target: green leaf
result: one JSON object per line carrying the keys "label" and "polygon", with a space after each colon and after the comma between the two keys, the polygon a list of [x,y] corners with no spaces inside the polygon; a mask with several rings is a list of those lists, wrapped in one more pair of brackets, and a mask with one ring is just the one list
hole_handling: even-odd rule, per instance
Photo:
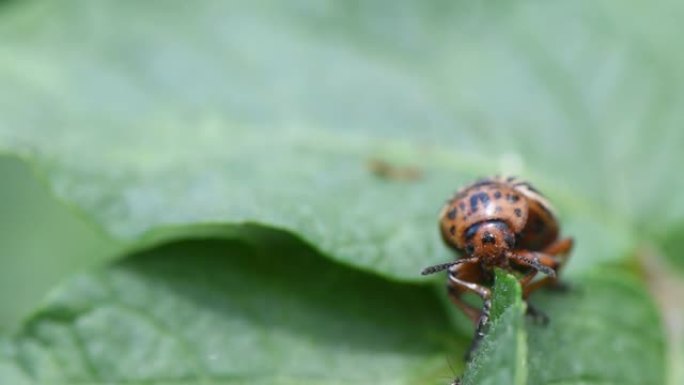
{"label": "green leaf", "polygon": [[0,260],[0,331],[12,330],[30,311],[34,310],[38,303],[52,287],[67,276],[106,259],[116,254],[117,247],[109,238],[94,230],[91,225],[55,200],[42,185],[37,182],[26,165],[16,159],[0,157],[0,179],[2,183],[0,190]]}
{"label": "green leaf", "polygon": [[684,273],[684,223],[675,226],[671,227],[668,232],[660,236],[658,240],[663,254],[671,259],[680,270],[674,271],[681,274]]}
{"label": "green leaf", "polygon": [[491,328],[483,343],[483,347],[469,366],[463,379],[463,385],[478,384],[580,385],[585,384],[664,384],[666,376],[665,341],[658,311],[643,285],[627,274],[606,269],[588,274],[573,282],[568,291],[558,292],[543,291],[532,295],[532,304],[549,316],[550,322],[545,325],[529,319],[524,323],[524,309],[519,286],[513,277],[498,271],[495,284]]}
{"label": "green leaf", "polygon": [[[0,382],[53,384],[88,383],[184,383],[345,384],[356,383],[401,384],[446,384],[451,375],[446,360],[461,352],[466,342],[452,332],[445,312],[430,290],[412,285],[393,283],[323,261],[311,250],[283,234],[252,228],[223,228],[225,236],[239,240],[189,240],[156,248],[111,266],[76,278],[53,293],[46,304],[11,342],[0,346]],[[546,326],[524,321],[519,285],[513,277],[498,271],[494,295],[491,328],[463,380],[463,384],[661,384],[664,380],[664,343],[656,309],[637,280],[621,274],[591,274],[573,283],[570,291],[535,294],[532,301],[552,319]]]}
{"label": "green leaf", "polygon": [[[191,6],[182,1],[146,2],[67,0],[59,3],[38,0],[6,4],[0,21],[0,147],[36,165],[59,197],[77,206],[111,234],[135,246],[145,232],[169,226],[205,223],[260,223],[294,232],[334,259],[395,278],[414,280],[422,266],[450,258],[435,231],[436,215],[446,196],[475,176],[500,172],[523,174],[539,186],[560,208],[566,232],[580,239],[570,273],[583,271],[597,262],[627,256],[644,228],[652,234],[684,219],[684,179],[668,177],[673,166],[682,163],[681,97],[682,79],[672,74],[684,64],[684,54],[676,50],[681,23],[672,16],[682,9],[681,2],[669,1],[660,8],[637,2],[579,1],[565,3],[533,1],[472,5],[456,2],[375,0],[363,3],[306,1],[245,3],[209,1]],[[368,163],[378,159],[400,171],[379,173]],[[417,169],[416,181],[401,171],[406,165]]]}
{"label": "green leaf", "polygon": [[665,340],[662,321],[655,304],[649,296],[647,287],[632,276],[615,269],[606,268],[585,275],[572,282],[568,292],[554,292],[544,291],[532,296],[531,302],[550,316],[550,323],[545,327],[529,325],[527,329],[529,337],[529,384],[577,385],[582,384],[665,384],[666,371]]}
{"label": "green leaf", "polygon": [[[0,354],[0,383],[15,384],[18,378],[29,378],[39,384],[110,383],[143,384],[205,384],[209,383],[290,384],[442,384],[452,375],[446,361],[464,340],[452,332],[445,312],[429,288],[390,282],[325,261],[307,247],[280,233],[247,228],[238,240],[189,240],[149,250],[114,265],[75,278],[52,293],[46,304]],[[227,235],[233,237],[235,229],[227,229]]]}
{"label": "green leaf", "polygon": [[684,339],[679,341],[678,341],[677,346],[673,348],[674,353],[669,362],[670,366],[670,379],[668,383],[670,385],[675,385],[679,384],[684,383],[684,365],[681,363],[684,362]]}
{"label": "green leaf", "polygon": [[516,385],[526,385],[527,369],[526,365],[527,353],[527,339],[523,319],[525,311],[525,306],[522,300],[522,292],[516,278],[500,270],[497,269],[492,302],[491,323],[487,334],[482,343],[481,347],[468,366],[462,381],[463,385],[507,384]]}

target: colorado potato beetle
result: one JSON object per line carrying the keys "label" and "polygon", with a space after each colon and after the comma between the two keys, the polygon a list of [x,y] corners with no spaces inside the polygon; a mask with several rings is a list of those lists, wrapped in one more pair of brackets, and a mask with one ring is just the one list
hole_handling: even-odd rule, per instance
{"label": "colorado potato beetle", "polygon": [[[427,267],[422,272],[423,276],[448,269],[447,287],[450,300],[475,323],[475,335],[465,360],[469,360],[483,338],[490,315],[491,301],[491,289],[494,279],[493,268],[498,267],[519,275],[524,299],[542,286],[557,284],[559,271],[567,261],[573,242],[571,238],[559,239],[559,225],[554,210],[546,198],[529,183],[514,177],[497,177],[476,181],[457,192],[442,209],[439,218],[439,226],[443,240],[447,245],[458,253],[459,257],[456,261]],[[483,299],[483,305],[481,310],[465,302],[462,297],[466,292],[473,292]],[[545,318],[542,314],[528,304],[528,313]],[[541,272],[545,277],[533,280]]]}

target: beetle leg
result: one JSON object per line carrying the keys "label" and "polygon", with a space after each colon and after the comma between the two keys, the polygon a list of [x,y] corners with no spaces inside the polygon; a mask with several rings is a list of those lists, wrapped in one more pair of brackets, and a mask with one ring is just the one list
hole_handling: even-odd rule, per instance
{"label": "beetle leg", "polygon": [[[511,259],[517,264],[529,267],[550,277],[555,278],[556,276],[556,268],[558,264],[553,258],[545,254],[533,252],[522,252],[518,253],[511,254]],[[523,280],[530,276],[528,274]],[[525,282],[529,282],[530,278]]]}
{"label": "beetle leg", "polygon": [[474,337],[468,350],[466,356],[466,362],[470,362],[472,360],[474,352],[476,352],[484,337],[485,330],[488,325],[490,316],[492,302],[491,301],[491,294],[487,294],[487,296],[483,298],[483,306],[478,323],[476,328]]}
{"label": "beetle leg", "polygon": [[573,238],[565,238],[555,242],[548,246],[543,250],[544,253],[550,255],[567,255],[572,248],[573,248],[574,242]]}
{"label": "beetle leg", "polygon": [[531,269],[528,273],[523,276],[519,281],[521,287],[526,287],[538,273],[538,270],[534,269]]}
{"label": "beetle leg", "polygon": [[450,270],[448,278],[451,285],[472,291],[482,298],[483,302],[483,306],[476,324],[475,334],[471,345],[466,354],[466,361],[470,361],[472,359],[472,355],[478,348],[483,338],[490,317],[491,305],[491,293],[490,289],[478,284],[459,279],[457,275],[457,269],[455,268]]}
{"label": "beetle leg", "polygon": [[[560,240],[553,243],[543,250],[542,253],[551,256],[557,256],[555,270],[557,276],[561,269],[567,262],[569,258],[569,253],[573,246],[574,242],[572,238],[567,238]],[[560,286],[560,284],[557,277],[546,277],[536,282],[531,283],[527,287],[523,286],[524,290],[524,297],[526,298],[537,289],[547,285]]]}
{"label": "beetle leg", "polygon": [[453,304],[457,306],[475,325],[479,318],[480,311],[476,308],[467,303],[461,299],[462,292],[459,292],[455,287],[450,284],[447,285],[447,290],[449,298]]}
{"label": "beetle leg", "polygon": [[[531,270],[519,281],[523,290],[523,298],[527,298],[533,291],[549,283],[555,282],[557,275],[557,270],[559,263],[556,259],[551,256],[544,253],[525,251],[518,251],[508,256],[508,259],[515,264],[529,268]],[[534,282],[530,281],[540,272],[548,276]]]}
{"label": "beetle leg", "polygon": [[[526,300],[528,296],[535,288],[541,287],[538,282],[549,282],[556,279],[556,271],[558,263],[555,259],[548,255],[534,252],[522,251],[508,257],[514,262],[514,263],[532,268],[519,282],[523,290],[523,298]],[[526,301],[526,315],[532,318],[534,322],[545,325],[549,322],[548,316],[539,310],[530,303]],[[540,272],[548,275],[542,279],[531,284],[532,279]]]}
{"label": "beetle leg", "polygon": [[559,240],[553,243],[544,249],[542,253],[552,256],[558,256],[559,264],[557,270],[566,264],[570,256],[570,252],[573,247],[574,243],[573,238],[564,238],[566,239]]}
{"label": "beetle leg", "polygon": [[[546,326],[549,320],[548,316],[539,310],[530,303],[526,301],[526,315],[532,318],[536,322]],[[521,279],[518,281],[523,289],[527,288],[532,279],[538,274],[538,270],[534,269],[530,269],[530,271]],[[550,277],[546,277],[543,279],[551,279]]]}
{"label": "beetle leg", "polygon": [[[459,284],[455,284],[450,280],[447,281],[447,290],[449,298],[458,308],[462,310],[467,317],[476,325],[480,314],[480,310],[465,302],[461,297],[465,292],[471,289]],[[479,266],[476,259],[461,259],[464,263],[450,267],[449,276],[456,276],[460,281],[471,282],[476,282],[481,280],[481,274]]]}

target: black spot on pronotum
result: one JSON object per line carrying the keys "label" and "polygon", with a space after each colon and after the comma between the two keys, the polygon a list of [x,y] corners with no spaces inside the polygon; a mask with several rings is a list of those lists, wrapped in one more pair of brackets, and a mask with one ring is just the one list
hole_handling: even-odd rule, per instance
{"label": "black spot on pronotum", "polygon": [[455,226],[451,225],[449,229],[449,233],[453,236],[455,235],[456,231],[456,230]]}
{"label": "black spot on pronotum", "polygon": [[465,249],[466,254],[468,254],[469,255],[474,253],[474,246],[472,245],[467,245]]}
{"label": "black spot on pronotum", "polygon": [[464,202],[460,202],[459,205],[459,209],[460,207],[461,211],[465,211],[466,207]]}
{"label": "black spot on pronotum", "polygon": [[513,203],[517,202],[520,198],[518,195],[514,194],[510,195],[507,195],[507,199],[511,202]]}
{"label": "black spot on pronotum", "polygon": [[466,242],[470,241],[476,234],[479,229],[481,225],[481,223],[479,223],[471,226],[466,230],[465,234],[465,238]]}
{"label": "black spot on pronotum", "polygon": [[455,207],[448,211],[447,216],[450,220],[454,220],[456,217],[457,213],[457,209]]}
{"label": "black spot on pronotum", "polygon": [[470,197],[470,206],[471,212],[473,212],[477,211],[478,205],[478,201],[482,202],[483,206],[485,206],[489,203],[490,199],[487,193],[481,192],[474,194]]}
{"label": "black spot on pronotum", "polygon": [[522,210],[520,208],[516,208],[515,207],[514,212],[517,217],[521,217],[522,215]]}
{"label": "black spot on pronotum", "polygon": [[495,191],[494,194],[494,198],[496,199],[500,199],[502,197],[502,193],[499,191]]}
{"label": "black spot on pronotum", "polygon": [[495,243],[496,239],[494,235],[488,232],[485,232],[481,240],[483,244],[491,244]]}

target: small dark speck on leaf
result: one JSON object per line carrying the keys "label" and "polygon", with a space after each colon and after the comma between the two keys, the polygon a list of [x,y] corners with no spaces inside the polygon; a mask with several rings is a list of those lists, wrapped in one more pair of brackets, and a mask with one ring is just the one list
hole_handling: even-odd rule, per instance
{"label": "small dark speck on leaf", "polygon": [[397,181],[415,181],[421,179],[423,175],[422,171],[416,167],[394,165],[386,161],[375,159],[370,159],[367,163],[368,169],[376,176],[383,179]]}

